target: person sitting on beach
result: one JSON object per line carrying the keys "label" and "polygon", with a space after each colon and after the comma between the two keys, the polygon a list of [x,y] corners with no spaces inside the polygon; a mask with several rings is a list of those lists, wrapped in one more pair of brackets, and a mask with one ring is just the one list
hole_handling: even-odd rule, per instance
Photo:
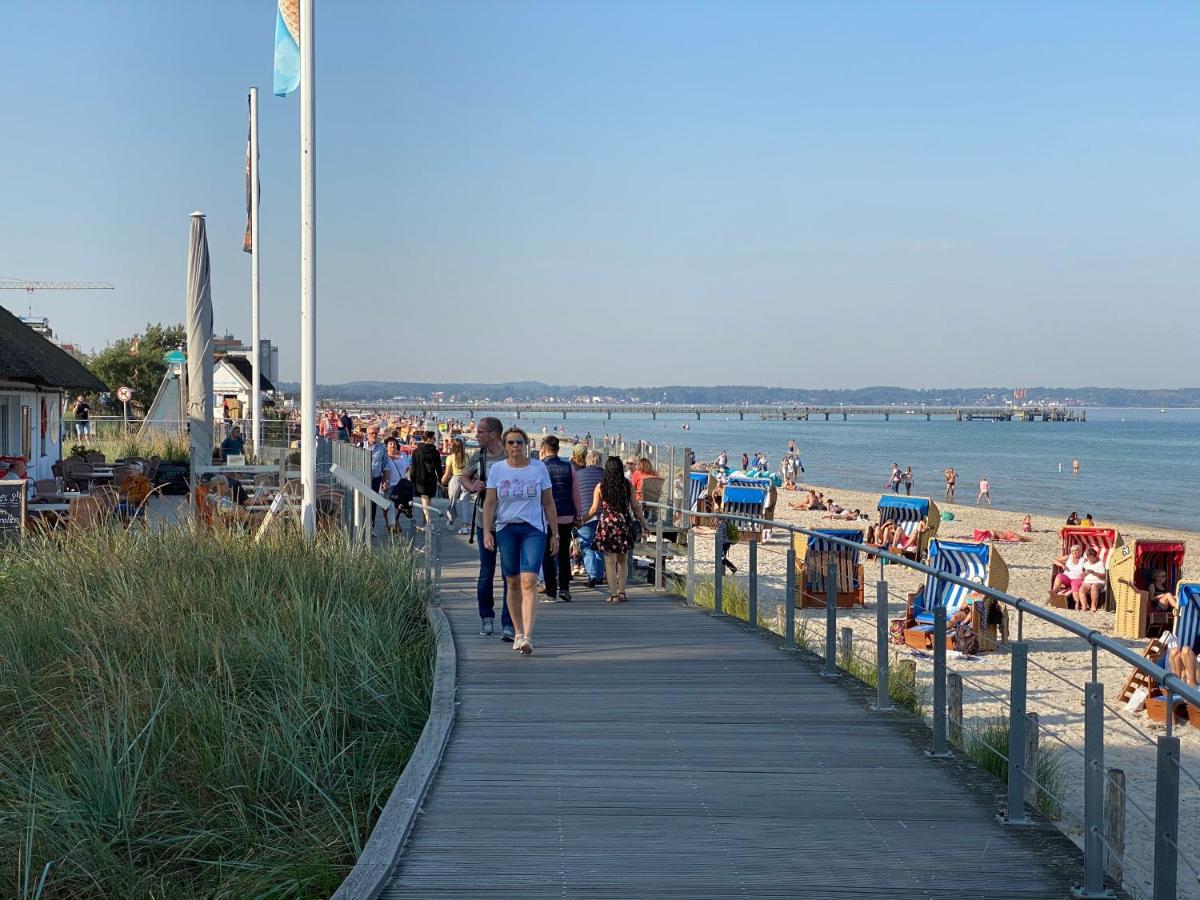
{"label": "person sitting on beach", "polygon": [[1080,602],[1080,608],[1086,611],[1099,612],[1103,589],[1107,579],[1107,572],[1103,563],[1099,558],[1099,553],[1095,547],[1088,547],[1085,553],[1083,566],[1084,576],[1082,585],[1079,591]]}
{"label": "person sitting on beach", "polygon": [[804,500],[797,502],[789,503],[789,508],[800,511],[822,510],[826,507],[820,502],[820,495],[815,491],[810,489]]}
{"label": "person sitting on beach", "polygon": [[1065,524],[1068,526],[1079,526],[1080,520],[1076,511],[1072,511],[1066,520]]}
{"label": "person sitting on beach", "polygon": [[921,534],[926,530],[927,526],[924,521],[918,521],[909,534],[900,526],[894,527],[891,548],[894,553],[901,554],[919,546]]}
{"label": "person sitting on beach", "polygon": [[1063,597],[1069,596],[1073,598],[1077,608],[1082,608],[1082,603],[1079,592],[1084,578],[1084,566],[1082,546],[1078,544],[1072,544],[1067,555],[1056,558],[1055,564],[1063,569],[1057,577],[1054,588],[1056,595]]}
{"label": "person sitting on beach", "polygon": [[1148,604],[1155,609],[1162,610],[1168,610],[1177,608],[1178,604],[1176,596],[1168,587],[1166,582],[1167,574],[1164,569],[1154,569],[1148,588],[1144,589],[1139,588],[1129,579],[1122,578],[1119,582],[1130,587],[1139,595],[1147,599]]}
{"label": "person sitting on beach", "polygon": [[889,549],[893,545],[896,522],[889,520],[868,529],[865,541],[866,544],[881,549]]}
{"label": "person sitting on beach", "polygon": [[1083,527],[1094,527],[1094,521],[1092,516],[1090,513],[1086,513],[1084,517],[1079,524]]}
{"label": "person sitting on beach", "polygon": [[1020,532],[1027,534],[1032,532],[1032,524],[1030,515],[1026,515],[1023,519],[1020,528]]}
{"label": "person sitting on beach", "polygon": [[1169,649],[1168,659],[1171,670],[1180,678],[1193,688],[1197,687],[1197,657],[1200,652],[1200,634],[1190,646],[1176,646]]}

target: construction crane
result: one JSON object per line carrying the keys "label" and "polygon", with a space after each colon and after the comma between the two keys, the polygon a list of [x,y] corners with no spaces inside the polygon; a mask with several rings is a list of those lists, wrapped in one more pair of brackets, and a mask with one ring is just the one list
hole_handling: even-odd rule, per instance
{"label": "construction crane", "polygon": [[[106,282],[45,281],[28,280],[15,278],[7,276],[0,276],[0,290],[23,290],[32,295],[34,291],[43,290],[114,290],[113,284]],[[32,316],[32,304],[30,301],[30,311],[28,315]]]}

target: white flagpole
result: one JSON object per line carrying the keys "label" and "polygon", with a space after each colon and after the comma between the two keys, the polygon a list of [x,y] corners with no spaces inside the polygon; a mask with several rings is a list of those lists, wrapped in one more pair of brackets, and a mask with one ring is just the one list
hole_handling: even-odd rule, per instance
{"label": "white flagpole", "polygon": [[301,477],[303,493],[300,520],[305,534],[311,541],[316,536],[316,403],[315,346],[316,342],[315,167],[315,121],[314,0],[300,0],[300,33],[299,37],[300,67],[301,221]]}
{"label": "white flagpole", "polygon": [[258,96],[258,87],[250,87],[250,171],[251,277],[251,310],[252,376],[251,395],[252,445],[255,461],[261,464],[261,424],[260,323],[259,204]]}

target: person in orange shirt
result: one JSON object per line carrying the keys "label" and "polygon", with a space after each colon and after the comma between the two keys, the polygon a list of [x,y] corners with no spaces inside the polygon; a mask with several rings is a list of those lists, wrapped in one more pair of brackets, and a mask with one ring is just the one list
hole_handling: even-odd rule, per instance
{"label": "person in orange shirt", "polygon": [[121,498],[120,503],[120,513],[126,517],[137,517],[143,515],[145,502],[152,490],[152,486],[143,473],[142,464],[134,464],[131,468],[131,472],[126,476],[119,490]]}
{"label": "person in orange shirt", "polygon": [[655,477],[656,473],[649,459],[645,457],[641,457],[638,461],[636,468],[632,473],[630,478],[634,492],[634,499],[640,503],[643,501],[643,483],[647,477]]}

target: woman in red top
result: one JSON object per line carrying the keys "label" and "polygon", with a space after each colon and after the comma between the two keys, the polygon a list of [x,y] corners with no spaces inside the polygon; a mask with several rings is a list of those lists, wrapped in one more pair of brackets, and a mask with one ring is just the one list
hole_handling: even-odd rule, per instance
{"label": "woman in red top", "polygon": [[643,499],[643,482],[648,477],[657,477],[649,458],[643,457],[638,460],[636,469],[631,473],[631,481],[634,492],[634,499],[640,503]]}

